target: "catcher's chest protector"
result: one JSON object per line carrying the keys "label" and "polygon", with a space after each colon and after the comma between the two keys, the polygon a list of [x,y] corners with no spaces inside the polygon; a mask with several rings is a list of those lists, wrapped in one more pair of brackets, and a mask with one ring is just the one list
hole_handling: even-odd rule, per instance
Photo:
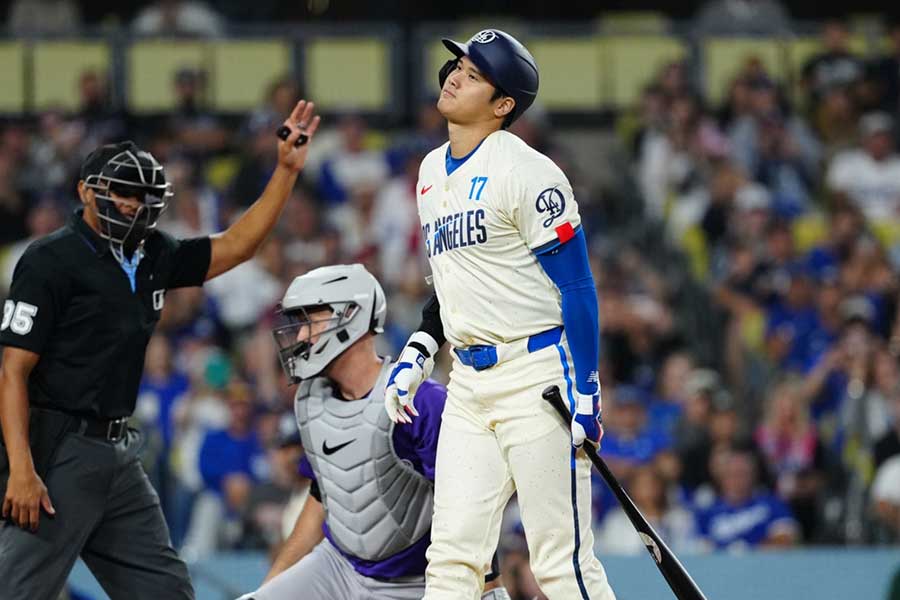
{"label": "catcher's chest protector", "polygon": [[295,411],[304,449],[316,476],[326,514],[326,522],[334,542],[346,553],[367,560],[383,560],[409,547],[422,538],[430,529],[433,503],[433,484],[395,453],[392,441],[393,424],[385,413],[382,393],[393,363],[386,360],[376,384],[367,399],[344,401],[333,396],[330,382],[323,377],[301,382],[295,397]]}

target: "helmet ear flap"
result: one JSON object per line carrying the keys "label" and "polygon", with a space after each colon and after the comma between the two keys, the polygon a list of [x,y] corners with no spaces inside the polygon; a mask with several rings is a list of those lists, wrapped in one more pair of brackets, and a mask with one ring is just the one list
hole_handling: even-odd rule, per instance
{"label": "helmet ear flap", "polygon": [[450,74],[455,68],[457,64],[459,59],[455,58],[447,61],[441,68],[439,71],[439,87],[442,89],[446,80]]}

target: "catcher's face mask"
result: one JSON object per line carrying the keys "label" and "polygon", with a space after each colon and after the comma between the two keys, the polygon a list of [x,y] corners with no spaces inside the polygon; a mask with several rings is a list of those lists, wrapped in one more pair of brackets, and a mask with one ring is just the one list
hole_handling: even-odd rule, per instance
{"label": "catcher's face mask", "polygon": [[338,337],[343,331],[349,322],[359,315],[359,307],[354,301],[335,305],[327,305],[300,307],[288,310],[283,308],[279,310],[273,333],[278,349],[279,358],[285,372],[294,382],[316,376],[335,358],[345,349],[343,340]]}

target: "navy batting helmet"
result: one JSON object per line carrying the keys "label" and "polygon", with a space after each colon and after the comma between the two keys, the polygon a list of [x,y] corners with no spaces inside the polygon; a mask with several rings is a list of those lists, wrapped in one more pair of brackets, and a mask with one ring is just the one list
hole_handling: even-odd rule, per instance
{"label": "navy batting helmet", "polygon": [[500,30],[494,29],[486,29],[477,33],[465,44],[446,38],[442,39],[443,44],[458,58],[448,62],[439,74],[439,82],[442,88],[447,77],[458,59],[467,55],[478,69],[485,74],[501,92],[515,100],[515,106],[503,126],[508,125],[522,114],[533,102],[537,94],[539,83],[539,77],[536,62],[528,50],[512,36]]}

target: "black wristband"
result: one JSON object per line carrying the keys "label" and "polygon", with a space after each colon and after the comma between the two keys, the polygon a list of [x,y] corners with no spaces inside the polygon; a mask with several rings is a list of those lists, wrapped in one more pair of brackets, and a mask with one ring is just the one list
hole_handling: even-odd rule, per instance
{"label": "black wristband", "polygon": [[414,341],[409,343],[408,346],[417,350],[426,358],[430,358],[431,354],[423,344]]}
{"label": "black wristband", "polygon": [[[422,321],[417,329],[426,333],[432,337],[440,349],[446,342],[446,338],[444,334],[443,327],[440,316],[440,306],[436,294],[432,294],[422,310]],[[426,356],[430,355],[426,351]]]}

